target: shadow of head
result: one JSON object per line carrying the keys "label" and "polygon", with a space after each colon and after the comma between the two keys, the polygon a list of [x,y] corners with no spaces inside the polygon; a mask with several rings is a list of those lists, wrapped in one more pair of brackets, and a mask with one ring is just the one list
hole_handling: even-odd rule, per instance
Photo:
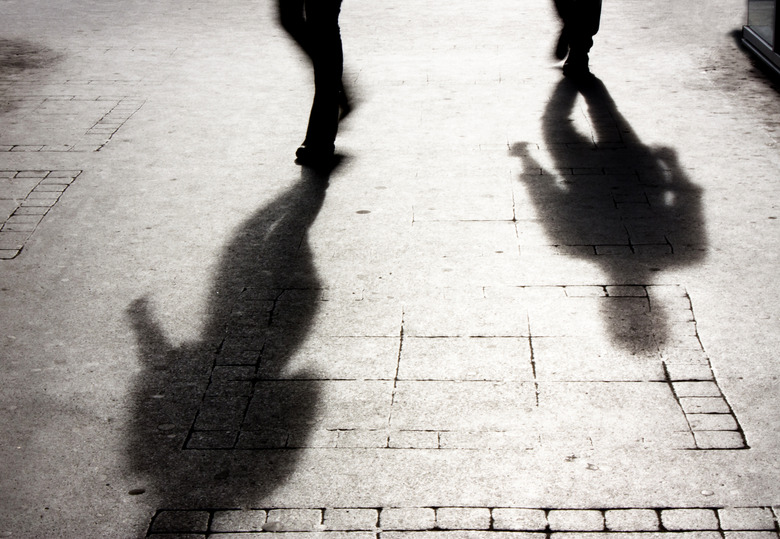
{"label": "shadow of head", "polygon": [[18,73],[26,70],[39,69],[51,66],[59,60],[59,56],[49,49],[25,40],[13,40],[0,38],[0,75],[5,75]]}
{"label": "shadow of head", "polygon": [[305,371],[292,371],[285,367],[311,328],[320,298],[320,284],[307,241],[307,232],[323,203],[329,177],[326,173],[303,169],[300,180],[244,221],[224,249],[210,288],[203,327],[198,341],[172,346],[145,297],[138,299],[126,310],[137,339],[140,368],[132,387],[133,414],[128,445],[129,462],[161,507],[179,507],[211,500],[217,505],[231,506],[267,493],[283,483],[292,471],[300,451],[290,449],[305,447],[318,399],[318,386]]}
{"label": "shadow of head", "polygon": [[[40,70],[54,66],[60,59],[60,55],[42,46],[25,40],[9,39],[0,38],[0,78],[19,75],[27,71]],[[16,107],[11,102],[0,102],[0,113],[8,113]]]}

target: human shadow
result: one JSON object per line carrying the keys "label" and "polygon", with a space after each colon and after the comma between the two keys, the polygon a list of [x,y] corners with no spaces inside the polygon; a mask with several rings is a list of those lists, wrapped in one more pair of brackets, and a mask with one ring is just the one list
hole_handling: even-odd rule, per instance
{"label": "human shadow", "polygon": [[[522,160],[525,170],[519,177],[535,207],[549,242],[548,247],[561,254],[581,256],[601,267],[605,275],[605,284],[644,287],[654,284],[662,271],[699,262],[705,256],[707,239],[701,204],[701,189],[688,178],[672,148],[648,146],[642,142],[620,112],[602,81],[595,77],[583,79],[563,79],[555,87],[542,118],[544,147],[551,159],[552,167],[544,167],[534,156],[537,148],[527,143],[515,143],[509,152]],[[647,311],[619,312],[604,313],[614,339],[632,349],[638,332],[653,331],[662,341],[666,332],[664,318],[655,312],[652,330],[648,328]],[[583,115],[590,127],[590,134],[577,129],[580,97],[584,103]]]}
{"label": "human shadow", "polygon": [[197,341],[175,346],[169,342],[146,297],[133,301],[127,312],[137,340],[140,369],[131,385],[132,413],[127,458],[142,490],[159,509],[227,507],[244,507],[283,484],[294,469],[301,448],[305,446],[319,397],[317,384],[306,371],[286,368],[289,360],[311,329],[321,296],[321,286],[307,239],[308,231],[322,206],[330,173],[303,168],[300,180],[248,218],[224,249],[209,292],[205,313],[206,319]]}
{"label": "human shadow", "polygon": [[[25,40],[0,38],[0,77],[12,80],[33,71],[51,70],[62,59],[62,55],[55,52],[41,45]],[[4,100],[0,94],[0,114],[5,114],[17,108],[17,100]]]}

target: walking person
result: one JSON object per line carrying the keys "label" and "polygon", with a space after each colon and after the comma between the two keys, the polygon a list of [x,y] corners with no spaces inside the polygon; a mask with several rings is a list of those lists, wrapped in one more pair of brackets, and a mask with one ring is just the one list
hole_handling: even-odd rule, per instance
{"label": "walking person", "polygon": [[561,32],[555,52],[556,57],[560,59],[566,59],[563,68],[564,75],[573,78],[590,76],[589,53],[593,43],[593,38],[599,29],[602,4],[602,0],[554,0],[555,6],[563,24]]}
{"label": "walking person", "polygon": [[335,165],[334,146],[339,120],[349,112],[350,106],[342,83],[343,63],[343,50],[338,19],[340,14],[341,0],[278,0],[279,19],[282,26],[308,56],[313,64],[315,92],[305,139],[296,152],[296,163],[314,168],[330,168]]}

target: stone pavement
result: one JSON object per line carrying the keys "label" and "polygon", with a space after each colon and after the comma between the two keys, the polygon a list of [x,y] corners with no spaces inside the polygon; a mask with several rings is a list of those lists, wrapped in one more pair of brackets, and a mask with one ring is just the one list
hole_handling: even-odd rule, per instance
{"label": "stone pavement", "polygon": [[780,104],[777,87],[738,45],[737,33],[747,18],[743,1],[715,0],[705,6],[669,0],[606,2],[591,64],[597,78],[585,85],[563,79],[552,55],[558,24],[547,2],[447,3],[345,1],[341,16],[348,82],[357,106],[341,127],[337,145],[343,163],[327,177],[293,164],[312,100],[309,67],[275,22],[273,1],[67,0],[54,6],[40,0],[6,0],[0,32],[0,380],[0,537],[239,537],[428,539],[628,536],[744,539],[778,537],[780,508],[777,250]]}

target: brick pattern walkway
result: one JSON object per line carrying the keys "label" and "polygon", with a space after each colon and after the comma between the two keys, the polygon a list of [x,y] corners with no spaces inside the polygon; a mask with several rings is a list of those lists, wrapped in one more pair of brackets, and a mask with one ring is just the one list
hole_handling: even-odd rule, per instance
{"label": "brick pattern walkway", "polygon": [[[0,152],[89,152],[100,151],[114,135],[143,105],[145,100],[129,96],[93,96],[88,93],[81,93],[74,95],[22,95],[0,96],[0,109],[21,109],[15,111],[20,121],[8,124],[0,136]],[[75,92],[84,89],[79,87],[66,88]]]}
{"label": "brick pattern walkway", "polygon": [[23,248],[26,242],[49,211],[56,203],[65,191],[76,179],[82,171],[62,170],[20,170],[18,171],[0,171],[0,217],[4,218],[0,226],[0,260],[16,258]]}
{"label": "brick pattern walkway", "polygon": [[147,537],[169,537],[173,535],[191,537],[247,538],[274,535],[286,537],[375,539],[388,538],[446,539],[475,538],[482,539],[559,537],[564,538],[585,537],[593,539],[600,537],[719,539],[776,539],[778,535],[778,508],[763,507],[629,508],[577,509],[492,507],[388,507],[384,508],[286,508],[227,510],[161,510],[152,518]]}
{"label": "brick pattern walkway", "polygon": [[[283,324],[286,309],[295,310],[295,301],[284,292],[247,291],[235,302],[231,320],[267,320],[266,324],[228,324],[226,336],[215,355],[206,391],[184,443],[185,449],[374,448],[466,449],[534,449],[545,446],[639,446],[684,449],[746,449],[748,445],[739,422],[717,381],[698,336],[691,302],[684,288],[677,286],[533,286],[497,291],[486,289],[448,300],[450,307],[433,312],[421,301],[362,301],[325,296],[317,309],[322,317],[312,337],[288,360],[292,367],[279,373],[276,342],[275,324]],[[313,431],[307,417],[299,424],[289,422],[292,416],[272,411],[317,399],[317,424]],[[628,355],[612,349],[616,336],[626,336],[634,350]],[[597,312],[613,321],[610,335],[599,335]],[[370,320],[375,336],[361,329],[361,320]],[[468,402],[469,413],[457,413],[461,402]],[[332,327],[327,320],[354,320]],[[448,361],[431,361],[435,357],[448,357]],[[277,301],[258,300],[275,296]]]}

